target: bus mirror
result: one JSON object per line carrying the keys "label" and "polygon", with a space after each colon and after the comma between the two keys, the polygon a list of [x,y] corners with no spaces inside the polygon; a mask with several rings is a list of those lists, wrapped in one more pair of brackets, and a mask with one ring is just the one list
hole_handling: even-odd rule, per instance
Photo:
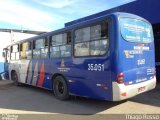
{"label": "bus mirror", "polygon": [[6,54],[5,56],[5,52],[2,52],[2,57],[4,57],[5,59]]}

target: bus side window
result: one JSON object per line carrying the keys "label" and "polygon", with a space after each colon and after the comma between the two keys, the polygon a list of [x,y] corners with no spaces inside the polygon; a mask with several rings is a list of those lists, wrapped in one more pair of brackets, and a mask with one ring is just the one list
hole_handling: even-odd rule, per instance
{"label": "bus side window", "polygon": [[32,42],[28,42],[27,44],[26,55],[27,59],[32,59]]}
{"label": "bus side window", "polygon": [[67,44],[71,44],[71,32],[67,32]]}
{"label": "bus side window", "polygon": [[20,58],[23,59],[27,59],[26,51],[27,49],[27,42],[24,42],[20,44]]}
{"label": "bus side window", "polygon": [[[107,52],[109,43],[108,40],[109,42],[108,35],[108,23],[106,22],[101,22],[101,23],[88,27],[79,29],[75,31],[75,37],[74,54],[76,56],[96,56],[105,54]],[[81,39],[79,36],[79,35],[82,35]],[[84,33],[85,35],[85,37],[83,37]],[[83,30],[83,34],[82,33]],[[78,39],[79,37],[80,39]],[[88,39],[89,38],[91,39]]]}
{"label": "bus side window", "polygon": [[12,46],[11,47],[11,60],[19,60],[19,45],[17,44]]}
{"label": "bus side window", "polygon": [[89,42],[85,42],[90,40],[90,27],[84,27],[86,28],[79,29],[75,31],[75,41],[74,52],[75,56],[88,56],[89,54]]}
{"label": "bus side window", "polygon": [[41,38],[43,39],[34,40],[33,43],[33,58],[37,59],[40,58],[48,58],[48,39],[46,38]]}
{"label": "bus side window", "polygon": [[63,40],[64,42],[62,46],[60,46],[61,57],[67,57],[71,56],[71,33],[69,32],[67,33],[65,33],[64,36]]}
{"label": "bus side window", "polygon": [[50,57],[56,58],[60,57],[60,51],[59,46],[54,46],[50,48],[51,53],[50,51]]}
{"label": "bus side window", "polygon": [[24,42],[20,44],[20,58],[23,59],[31,59],[32,57],[32,49],[31,45],[32,47],[32,42]]}
{"label": "bus side window", "polygon": [[6,58],[9,63],[10,60],[10,48],[12,47],[7,47]]}
{"label": "bus side window", "polygon": [[108,23],[106,22],[102,22],[101,25],[102,29],[101,27],[101,38],[108,38]]}
{"label": "bus side window", "polygon": [[[91,27],[91,31],[93,29],[94,32],[91,32],[91,36],[93,36],[93,38],[91,38],[92,43],[91,41],[90,43],[90,55],[102,55],[106,53],[108,49],[109,42],[107,41],[109,41],[108,36],[108,23],[106,22],[102,22],[101,24],[94,26]],[[96,31],[97,33],[98,31],[97,35],[96,35]]]}
{"label": "bus side window", "polygon": [[41,47],[41,52],[40,50],[41,58],[48,58],[48,47],[49,43],[48,45],[48,40],[49,39],[45,38],[43,40],[43,45]]}
{"label": "bus side window", "polygon": [[33,58],[35,59],[40,58],[40,49],[42,45],[42,40],[41,39],[39,40],[34,40],[33,43],[34,44],[33,51]]}
{"label": "bus side window", "polygon": [[53,58],[67,57],[71,56],[71,33],[69,32],[66,33],[54,35],[51,37],[51,42],[50,53],[50,57]]}
{"label": "bus side window", "polygon": [[84,43],[79,43],[75,44],[75,56],[88,56],[89,54],[89,42],[82,42]]}
{"label": "bus side window", "polygon": [[15,59],[15,56],[13,52],[13,46],[9,47],[11,48],[11,55],[10,53],[11,57],[10,59],[13,60]]}
{"label": "bus side window", "polygon": [[96,26],[92,26],[91,29],[91,38],[92,40],[97,39],[99,39],[101,36],[101,25],[94,25]]}

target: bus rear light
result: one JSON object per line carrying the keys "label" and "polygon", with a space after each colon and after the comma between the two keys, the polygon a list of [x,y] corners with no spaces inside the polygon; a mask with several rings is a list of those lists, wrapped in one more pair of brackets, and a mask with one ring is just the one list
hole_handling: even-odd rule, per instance
{"label": "bus rear light", "polygon": [[124,83],[124,75],[125,74],[122,73],[118,74],[117,79],[117,83],[120,84]]}
{"label": "bus rear light", "polygon": [[124,93],[120,93],[122,94],[120,95],[125,97],[127,95],[125,91]]}

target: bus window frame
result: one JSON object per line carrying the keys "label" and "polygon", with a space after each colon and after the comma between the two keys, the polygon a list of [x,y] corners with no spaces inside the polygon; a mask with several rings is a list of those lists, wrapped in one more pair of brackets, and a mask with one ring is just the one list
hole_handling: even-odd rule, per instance
{"label": "bus window frame", "polygon": [[[73,36],[73,54],[74,58],[84,58],[91,57],[89,58],[93,57],[91,58],[96,57],[103,57],[107,55],[110,50],[110,43],[111,35],[110,37],[111,32],[112,18],[109,17],[105,18],[105,19],[94,22],[89,23],[81,26],[79,27],[75,27],[77,28],[73,29],[73,34],[72,32]],[[76,43],[75,40],[75,31],[79,29],[83,29],[83,28],[95,26],[104,22],[105,22],[108,24],[108,29],[107,27],[108,33],[108,39],[107,37],[103,39],[97,39],[92,40],[90,39],[89,41],[85,41],[85,42],[89,42],[98,41],[99,40],[99,41],[107,39],[108,44],[107,47],[106,52],[104,54],[100,55],[94,55],[80,56],[76,56],[75,53],[75,48],[74,48]],[[82,42],[77,42],[80,43],[84,43]],[[89,43],[89,48],[90,48],[90,44]],[[89,50],[89,55],[90,53],[90,49]],[[91,30],[90,31],[91,33]]]}
{"label": "bus window frame", "polygon": [[[6,54],[6,57],[7,57],[6,59],[7,59],[8,62],[11,60],[11,52],[10,52],[11,46],[8,46],[6,48],[7,49],[7,52],[6,52],[7,54]],[[10,56],[8,57],[8,55]],[[7,58],[8,58],[8,59]]]}
{"label": "bus window frame", "polygon": [[[12,44],[10,47],[9,45],[10,49],[10,61],[16,61],[20,60],[20,44],[18,43],[14,43],[16,44]],[[13,46],[16,46],[14,45],[18,45],[18,51],[16,52],[12,52],[13,50]],[[14,53],[15,55],[15,59],[11,59],[11,54]],[[19,59],[17,59],[16,54],[17,53],[19,53]]]}
{"label": "bus window frame", "polygon": [[[2,53],[4,60],[4,62],[8,63],[10,60],[10,56],[9,52],[10,54],[10,46],[6,46],[8,47],[4,48]],[[8,58],[8,53],[9,55],[9,56]]]}
{"label": "bus window frame", "polygon": [[[22,51],[21,51],[22,49],[21,46],[22,44],[26,42],[26,43],[31,43],[31,49],[30,50],[31,51],[31,58],[29,59],[28,58],[22,58],[20,57],[20,59],[19,60],[32,60],[33,57],[33,55],[32,56],[33,42],[32,41],[23,41],[19,43],[19,52],[20,52],[20,54],[21,54]],[[29,50],[24,51],[26,52],[29,51]],[[20,55],[21,56],[21,55]]]}
{"label": "bus window frame", "polygon": [[[65,30],[61,32],[57,32],[52,34],[48,37],[49,39],[49,58],[52,59],[58,59],[65,58],[69,58],[73,56],[72,52],[73,50],[72,51],[73,47],[72,42],[72,38],[73,34],[72,36],[72,30],[68,29],[70,30]],[[71,49],[70,54],[70,56],[65,56],[67,57],[61,56],[61,51],[60,53],[60,57],[51,57],[51,48],[54,47],[59,47],[59,51],[60,51],[60,47],[63,46],[68,46],[66,45],[70,45]],[[52,46],[52,37],[59,34],[65,34],[66,33],[68,35],[67,33],[70,33],[70,41],[66,40],[66,44],[64,44]]]}
{"label": "bus window frame", "polygon": [[[141,44],[148,44],[154,42],[154,37],[152,24],[151,24],[147,21],[143,19],[130,17],[118,17],[118,24],[120,32],[119,32],[121,36],[123,39],[124,40],[127,42],[134,43],[135,43],[138,44],[136,43]],[[151,36],[152,40],[149,42],[137,42],[129,41],[124,38],[122,34],[122,33],[121,29],[122,31],[121,27],[122,27],[120,23],[120,19],[122,19],[123,18],[134,19],[145,22],[146,23],[150,25],[151,27],[152,34],[151,32],[152,38]]]}
{"label": "bus window frame", "polygon": [[[48,59],[49,57],[49,42],[48,36],[44,36],[42,37],[41,37],[37,39],[32,40],[32,58],[33,60],[36,59]],[[47,40],[48,42],[48,47],[45,46],[45,42],[44,45],[44,47],[43,48],[33,49],[33,46],[36,46],[34,45],[33,44],[35,41],[40,40],[42,40],[40,39]],[[46,47],[48,49],[47,56],[48,57],[41,57],[41,49],[45,49]],[[33,50],[39,50],[40,52],[40,57],[38,58],[34,58],[33,55]]]}

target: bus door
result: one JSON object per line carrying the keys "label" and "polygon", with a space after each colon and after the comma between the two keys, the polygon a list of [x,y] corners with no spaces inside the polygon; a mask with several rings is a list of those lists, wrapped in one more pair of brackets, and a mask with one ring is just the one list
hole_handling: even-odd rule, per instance
{"label": "bus door", "polygon": [[21,60],[19,62],[19,66],[20,80],[22,83],[25,83],[27,74],[27,69],[29,64],[29,60],[27,58],[27,54],[26,53],[28,45],[28,43],[26,42],[24,42],[20,44],[20,58]]}

